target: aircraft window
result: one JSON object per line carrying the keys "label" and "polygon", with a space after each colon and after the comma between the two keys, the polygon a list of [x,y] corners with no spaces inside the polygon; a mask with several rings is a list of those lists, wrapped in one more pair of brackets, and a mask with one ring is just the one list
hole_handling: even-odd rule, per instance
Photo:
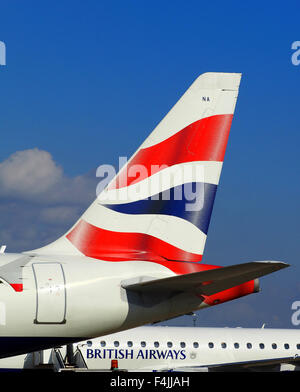
{"label": "aircraft window", "polygon": [[132,347],[133,346],[133,342],[132,341],[128,341],[127,343],[128,347]]}
{"label": "aircraft window", "polygon": [[119,346],[119,342],[118,341],[114,341],[114,346],[117,347]]}
{"label": "aircraft window", "polygon": [[198,348],[199,347],[199,343],[198,342],[194,342],[193,345],[194,348]]}
{"label": "aircraft window", "polygon": [[141,344],[142,347],[146,347],[146,342],[144,341],[142,341]]}
{"label": "aircraft window", "polygon": [[287,349],[289,349],[289,344],[285,343],[287,344],[284,344],[284,348]]}
{"label": "aircraft window", "polygon": [[297,349],[300,349],[300,344],[297,344]]}
{"label": "aircraft window", "polygon": [[92,346],[92,341],[87,341],[87,346],[90,347]]}
{"label": "aircraft window", "polygon": [[103,348],[104,347],[106,346],[106,342],[105,341],[101,341],[100,344]]}
{"label": "aircraft window", "polygon": [[247,348],[250,349],[252,348],[252,344],[251,343],[247,343]]}
{"label": "aircraft window", "polygon": [[167,345],[170,349],[173,345],[172,342],[167,342]]}
{"label": "aircraft window", "polygon": [[208,343],[209,348],[213,348],[214,346],[215,345],[211,342]]}
{"label": "aircraft window", "polygon": [[181,342],[180,345],[183,349],[184,348],[186,347],[186,344],[183,342]]}
{"label": "aircraft window", "polygon": [[262,343],[260,343],[259,346],[261,349],[264,349],[265,345]]}
{"label": "aircraft window", "polygon": [[277,349],[277,344],[275,343],[273,343],[272,346],[273,349]]}
{"label": "aircraft window", "polygon": [[227,346],[225,342],[222,342],[221,345],[222,348],[226,348]]}
{"label": "aircraft window", "polygon": [[239,347],[239,343],[234,343],[234,348],[238,349]]}
{"label": "aircraft window", "polygon": [[154,346],[157,347],[159,347],[159,342],[155,341],[157,342],[154,342]]}

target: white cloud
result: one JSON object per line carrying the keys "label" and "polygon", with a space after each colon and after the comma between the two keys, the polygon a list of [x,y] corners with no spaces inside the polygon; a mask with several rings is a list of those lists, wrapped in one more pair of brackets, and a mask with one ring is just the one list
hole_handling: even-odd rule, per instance
{"label": "white cloud", "polygon": [[66,176],[61,168],[53,159],[50,153],[46,151],[35,148],[22,151],[15,152],[0,164],[0,198],[8,197],[12,200],[24,200],[50,204],[69,203],[74,204],[83,203],[90,199],[91,189],[96,197],[95,179],[88,175],[82,175],[71,178]]}
{"label": "white cloud", "polygon": [[15,152],[0,164],[0,214],[1,218],[0,231],[0,244],[7,244],[7,252],[21,251],[40,247],[54,240],[67,231],[96,197],[96,187],[98,180],[94,173],[88,173],[74,177],[67,176],[53,158],[49,152],[35,148]]}
{"label": "white cloud", "polygon": [[3,162],[0,165],[0,189],[1,195],[30,198],[34,196],[42,194],[48,191],[62,179],[63,173],[62,169],[53,161],[52,157],[48,152],[36,148],[27,150],[15,152]]}

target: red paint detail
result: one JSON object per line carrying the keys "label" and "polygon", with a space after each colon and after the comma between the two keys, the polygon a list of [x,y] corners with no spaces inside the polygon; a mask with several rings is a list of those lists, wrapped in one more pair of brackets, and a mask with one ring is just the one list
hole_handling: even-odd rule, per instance
{"label": "red paint detail", "polygon": [[[213,306],[245,296],[256,292],[255,289],[254,279],[244,283],[225,290],[219,292],[215,294],[209,296],[203,295],[198,296],[203,298],[205,303],[209,306]],[[205,271],[218,268],[223,268],[220,266],[209,265],[201,264],[194,264],[195,266],[197,265],[197,270],[191,272],[196,272]],[[205,282],[201,284],[208,284],[212,282]],[[184,264],[190,264],[188,263],[181,263]]]}
{"label": "red paint detail", "polygon": [[[134,157],[125,168],[121,170],[115,181],[109,187],[109,189],[120,188],[136,183],[163,169],[163,168],[186,162],[199,161],[223,161],[224,157],[233,116],[232,114],[226,114],[222,115],[216,115],[196,121],[158,144],[145,148],[140,149]],[[141,165],[140,168],[135,165]]]}
{"label": "red paint detail", "polygon": [[218,268],[220,268],[216,266],[208,265],[193,262],[183,261],[175,261],[167,260],[169,261],[165,261],[155,262],[157,263],[164,266],[172,271],[178,275],[186,274],[204,271],[211,269]]}
{"label": "red paint detail", "polygon": [[12,283],[10,284],[13,289],[18,292],[22,292],[23,290],[23,284],[14,283],[16,284],[14,284]]}
{"label": "red paint detail", "polygon": [[[223,267],[198,263],[202,259],[202,255],[197,255],[183,251],[154,237],[148,235],[137,233],[126,233],[114,232],[98,228],[82,220],[81,220],[66,237],[85,255],[92,258],[115,262],[119,262],[133,260],[140,260],[152,262],[162,265],[179,275],[205,271]],[[250,281],[209,296],[201,295],[204,301],[209,307],[232,300],[255,292],[254,280]],[[205,285],[211,282],[204,282]]]}
{"label": "red paint detail", "polygon": [[147,234],[139,233],[129,233],[109,231],[95,226],[81,220],[66,237],[75,247],[88,257],[109,261],[143,260],[157,262],[162,264],[171,260],[197,262],[202,260],[202,255],[187,252],[155,237]]}
{"label": "red paint detail", "polygon": [[255,292],[254,281],[255,280],[251,280],[242,284],[220,292],[209,296],[207,296],[201,295],[204,299],[204,301],[207,305],[212,306],[232,300]]}

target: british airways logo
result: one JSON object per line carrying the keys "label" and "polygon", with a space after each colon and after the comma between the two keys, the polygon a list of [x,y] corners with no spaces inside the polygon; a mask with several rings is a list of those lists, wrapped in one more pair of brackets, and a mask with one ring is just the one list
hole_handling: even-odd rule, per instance
{"label": "british airways logo", "polygon": [[146,360],[152,359],[156,360],[163,359],[182,360],[186,359],[186,355],[185,350],[140,350],[135,352],[133,349],[87,349],[86,358],[89,359],[142,359]]}

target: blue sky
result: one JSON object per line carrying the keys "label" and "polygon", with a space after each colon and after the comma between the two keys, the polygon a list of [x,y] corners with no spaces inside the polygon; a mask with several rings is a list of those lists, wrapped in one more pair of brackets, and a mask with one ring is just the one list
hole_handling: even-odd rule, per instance
{"label": "blue sky", "polygon": [[[59,178],[59,191],[47,183],[38,195],[23,189],[12,196],[2,183],[0,210],[1,214],[0,241],[7,244],[7,251],[19,251],[42,245],[62,234],[95,197],[95,169],[101,164],[116,164],[119,156],[130,156],[200,73],[208,71],[242,72],[242,82],[203,260],[208,264],[227,265],[253,260],[273,259],[286,261],[292,267],[261,279],[262,292],[224,305],[198,312],[198,325],[225,326],[259,326],[265,322],[267,326],[291,328],[292,302],[300,299],[299,222],[299,149],[300,141],[299,128],[300,66],[293,66],[291,44],[299,39],[299,2],[273,3],[228,1],[224,2],[180,1],[76,1],[13,1],[1,1],[0,40],[6,43],[8,65],[0,67],[1,103],[1,139],[0,162],[6,162],[18,151],[31,150],[35,168],[43,161],[49,166],[44,178]],[[183,317],[171,323],[192,324],[191,318]],[[25,163],[26,153],[19,154],[18,159]],[[71,189],[76,198],[69,199]],[[45,190],[52,188],[45,198]],[[24,171],[24,181],[29,172]]]}

